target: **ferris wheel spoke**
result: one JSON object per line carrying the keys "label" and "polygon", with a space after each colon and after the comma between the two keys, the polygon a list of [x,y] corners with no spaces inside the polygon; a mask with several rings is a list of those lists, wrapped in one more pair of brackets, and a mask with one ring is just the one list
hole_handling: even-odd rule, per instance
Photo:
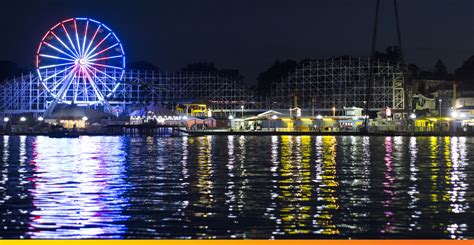
{"label": "ferris wheel spoke", "polygon": [[77,58],[65,52],[51,44],[45,41],[42,42],[47,45],[49,47],[69,57],[73,59],[75,59]]}
{"label": "ferris wheel spoke", "polygon": [[69,51],[72,56],[76,56],[74,57],[77,58],[77,54],[70,49],[56,34],[52,31],[51,32],[56,39]]}
{"label": "ferris wheel spoke", "polygon": [[[109,91],[112,91],[102,79],[101,80],[99,76],[95,76],[96,79],[100,81],[105,88]],[[92,74],[94,74],[94,72],[87,67],[84,67]]]}
{"label": "ferris wheel spoke", "polygon": [[74,65],[72,65],[64,69],[59,71],[59,72],[54,73],[54,74],[49,76],[44,79],[43,80],[43,81],[47,81],[53,77],[54,77],[61,73],[66,72],[66,71],[72,69],[70,68],[74,68]]}
{"label": "ferris wheel spoke", "polygon": [[78,52],[81,57],[83,54],[81,50],[81,45],[80,45],[78,32],[76,19],[74,19],[74,26],[75,34],[77,45]]}
{"label": "ferris wheel spoke", "polygon": [[56,67],[70,65],[76,63],[74,62],[70,62],[66,63],[58,64],[43,66],[41,66],[37,69],[44,69]]}
{"label": "ferris wheel spoke", "polygon": [[108,33],[96,46],[95,44],[95,47],[87,53],[86,53],[85,57],[87,57],[91,54],[106,40],[111,34],[112,33]]}
{"label": "ferris wheel spoke", "polygon": [[95,39],[95,38],[101,27],[101,25],[99,25],[90,41],[89,42],[88,46],[85,52],[83,53],[87,54],[89,50]]}
{"label": "ferris wheel spoke", "polygon": [[90,62],[88,62],[89,64],[103,67],[115,69],[122,70],[123,68],[115,66],[108,65],[96,63]]}
{"label": "ferris wheel spoke", "polygon": [[84,76],[82,80],[84,88],[83,91],[84,95],[85,93],[86,101],[89,101],[88,94],[89,96],[89,92],[88,90],[86,81],[87,81],[86,77]]}
{"label": "ferris wheel spoke", "polygon": [[74,73],[75,75],[76,69],[77,68],[75,68],[71,70],[68,74],[63,77],[58,81],[56,81],[56,84],[49,90],[53,91],[56,90],[58,86],[69,77],[71,77]]}
{"label": "ferris wheel spoke", "polygon": [[112,56],[104,57],[93,59],[89,59],[88,62],[96,61],[105,60],[116,58],[120,58],[124,56],[122,55],[115,55],[117,56]]}
{"label": "ferris wheel spoke", "polygon": [[39,54],[39,56],[53,59],[63,60],[70,61],[74,62],[75,61],[74,59],[64,58],[56,56],[44,54]]}
{"label": "ferris wheel spoke", "polygon": [[74,74],[72,78],[66,82],[62,88],[61,89],[59,95],[60,93],[60,98],[61,100],[65,100],[67,94],[67,90],[68,92],[71,85],[75,80],[77,76],[77,72],[76,74]]}
{"label": "ferris wheel spoke", "polygon": [[80,57],[80,55],[76,49],[74,44],[73,43],[73,42],[65,26],[63,25],[65,24],[61,24],[62,27],[67,36],[68,39],[73,49],[74,50],[77,57]]}
{"label": "ferris wheel spoke", "polygon": [[106,73],[92,66],[88,66],[94,69],[95,71],[100,73],[106,76],[115,81],[118,80],[114,77],[113,77]]}
{"label": "ferris wheel spoke", "polygon": [[106,52],[106,51],[111,49],[118,45],[119,45],[119,43],[115,43],[114,45],[109,46],[109,47],[102,50],[92,55],[87,57],[89,59],[90,59],[104,52]]}
{"label": "ferris wheel spoke", "polygon": [[83,56],[85,53],[84,54],[85,46],[85,45],[87,37],[88,30],[89,20],[87,20],[85,29],[83,42],[82,46]]}
{"label": "ferris wheel spoke", "polygon": [[[67,91],[68,88],[75,76],[76,75],[71,73],[76,69],[73,69],[68,75],[64,77],[59,81],[58,82],[51,91],[54,91],[60,85],[62,85],[58,92],[52,95],[57,100],[63,100]],[[63,82],[66,81],[65,83]]]}
{"label": "ferris wheel spoke", "polygon": [[88,72],[87,71],[85,72],[87,79],[88,77],[88,80],[95,93],[99,100],[100,101],[104,101],[104,97],[97,87],[97,86],[93,80]]}

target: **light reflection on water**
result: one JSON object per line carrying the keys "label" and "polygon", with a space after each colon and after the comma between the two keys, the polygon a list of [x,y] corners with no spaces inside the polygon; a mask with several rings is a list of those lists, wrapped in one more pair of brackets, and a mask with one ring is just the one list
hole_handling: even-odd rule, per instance
{"label": "light reflection on water", "polygon": [[473,179],[473,139],[462,137],[395,137],[271,136],[265,137],[229,136],[181,137],[177,138],[131,137],[82,137],[75,139],[53,139],[46,137],[2,136],[0,140],[0,190],[0,238],[260,238],[267,239],[290,238],[474,238],[471,206],[474,201],[471,186]]}

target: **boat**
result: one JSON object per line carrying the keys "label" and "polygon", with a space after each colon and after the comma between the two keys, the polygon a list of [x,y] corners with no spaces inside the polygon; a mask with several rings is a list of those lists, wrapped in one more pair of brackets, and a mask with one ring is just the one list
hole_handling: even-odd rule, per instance
{"label": "boat", "polygon": [[52,125],[51,130],[48,134],[49,137],[52,138],[78,138],[79,136],[79,132],[75,129],[67,129],[65,128],[61,125],[56,125],[58,126],[53,126]]}

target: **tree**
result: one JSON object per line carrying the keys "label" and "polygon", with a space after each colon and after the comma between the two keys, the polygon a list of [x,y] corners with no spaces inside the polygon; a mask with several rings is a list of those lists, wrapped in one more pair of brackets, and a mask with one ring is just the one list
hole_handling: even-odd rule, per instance
{"label": "tree", "polygon": [[187,65],[181,69],[181,71],[196,72],[202,72],[217,73],[218,69],[215,66],[213,62],[196,62]]}
{"label": "tree", "polygon": [[180,70],[182,71],[195,72],[199,72],[212,73],[217,74],[223,77],[231,79],[240,81],[244,80],[244,76],[242,75],[238,69],[219,69],[215,66],[213,62],[195,62],[197,63],[192,63],[187,65]]}
{"label": "tree", "polygon": [[288,75],[288,73],[292,71],[297,67],[298,63],[293,60],[288,60],[281,62],[277,59],[267,70],[259,74],[257,78],[257,90],[258,94],[265,97],[270,95],[271,88],[273,84],[280,80],[284,77]]}
{"label": "tree", "polygon": [[415,64],[409,64],[407,67],[409,73],[412,79],[416,79],[420,78],[420,68]]}
{"label": "tree", "polygon": [[128,69],[137,70],[141,70],[156,71],[160,71],[159,67],[155,66],[153,63],[146,61],[139,61],[135,62],[128,64]]}
{"label": "tree", "polygon": [[455,79],[459,81],[459,84],[462,89],[473,90],[474,90],[474,56],[471,56],[471,57],[464,61],[461,67],[457,68],[455,71]]}
{"label": "tree", "polygon": [[433,74],[435,79],[439,80],[443,80],[447,79],[449,74],[448,73],[446,65],[443,63],[441,59],[437,59],[439,60],[435,63]]}
{"label": "tree", "polygon": [[17,64],[11,61],[0,61],[0,82],[2,82],[7,79],[12,78],[21,74],[23,71]]}
{"label": "tree", "polygon": [[383,61],[387,61],[393,64],[397,64],[400,63],[401,59],[401,51],[398,46],[388,46],[385,51],[385,52],[376,51],[374,55],[374,59]]}

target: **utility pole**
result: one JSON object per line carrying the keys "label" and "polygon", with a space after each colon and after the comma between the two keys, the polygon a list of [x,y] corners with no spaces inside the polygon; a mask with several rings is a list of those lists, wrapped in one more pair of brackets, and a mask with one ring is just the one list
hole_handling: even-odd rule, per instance
{"label": "utility pole", "polygon": [[[371,88],[373,77],[373,61],[375,53],[376,40],[377,34],[378,19],[379,11],[380,0],[377,0],[376,3],[375,15],[373,31],[371,49],[371,54],[369,60],[369,74],[368,79],[366,82],[366,97],[365,101],[368,101],[365,105],[365,110],[368,116],[369,109],[369,105],[371,100]],[[364,131],[368,133],[368,122],[369,118],[365,116],[364,123]]]}

